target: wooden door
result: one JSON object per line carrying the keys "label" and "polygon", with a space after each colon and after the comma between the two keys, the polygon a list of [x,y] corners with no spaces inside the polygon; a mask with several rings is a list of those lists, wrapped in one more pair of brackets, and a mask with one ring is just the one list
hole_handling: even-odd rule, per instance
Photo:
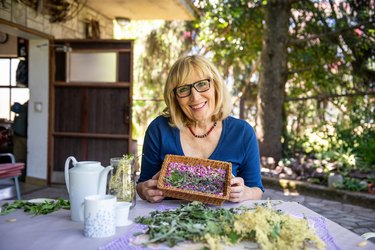
{"label": "wooden door", "polygon": [[110,157],[117,157],[130,152],[132,139],[131,134],[132,123],[131,119],[132,101],[132,57],[133,42],[128,40],[56,40],[54,44],[54,77],[52,86],[51,97],[52,108],[50,112],[50,141],[49,168],[50,182],[57,183],[63,182],[64,164],[67,157],[74,156],[78,161],[89,160],[100,161],[103,166],[108,166]]}

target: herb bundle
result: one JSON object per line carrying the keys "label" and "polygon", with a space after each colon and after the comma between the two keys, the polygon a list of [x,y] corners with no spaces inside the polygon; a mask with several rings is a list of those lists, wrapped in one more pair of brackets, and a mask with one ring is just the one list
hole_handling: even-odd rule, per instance
{"label": "herb bundle", "polygon": [[5,203],[2,205],[0,215],[5,215],[15,211],[17,209],[22,209],[27,213],[34,215],[48,214],[58,210],[61,209],[70,209],[70,202],[61,198],[57,199],[59,200],[53,201],[49,201],[47,200],[41,203],[32,203],[27,201],[17,200],[10,204],[11,203]]}
{"label": "herb bundle", "polygon": [[224,191],[225,184],[226,178],[226,170],[218,168],[212,168],[209,166],[205,166],[201,165],[193,166],[186,164],[175,162],[170,162],[167,171],[165,179],[165,186],[178,188],[186,190],[194,191],[222,196]]}
{"label": "herb bundle", "polygon": [[232,224],[234,221],[234,210],[227,210],[222,208],[214,209],[209,208],[202,203],[195,201],[188,204],[183,204],[177,209],[166,210],[161,212],[156,210],[150,213],[150,217],[136,217],[135,222],[148,225],[148,233],[150,240],[146,243],[165,243],[169,246],[172,247],[179,243],[186,241],[202,241],[205,234],[216,235],[224,235],[226,230],[224,229],[223,225]]}
{"label": "herb bundle", "polygon": [[243,207],[227,209],[221,208],[214,209],[206,206],[199,202],[193,202],[186,205],[182,204],[179,208],[162,211],[154,211],[150,213],[150,217],[137,217],[134,221],[148,226],[147,234],[150,239],[143,244],[160,243],[164,243],[171,247],[186,241],[199,242],[204,243],[207,248],[212,249],[222,249],[224,244],[235,244],[245,240],[255,242],[263,249],[303,249],[307,248],[324,249],[324,244],[308,224],[306,219],[299,219],[283,213],[279,210],[275,210],[267,203],[258,205],[253,209]]}

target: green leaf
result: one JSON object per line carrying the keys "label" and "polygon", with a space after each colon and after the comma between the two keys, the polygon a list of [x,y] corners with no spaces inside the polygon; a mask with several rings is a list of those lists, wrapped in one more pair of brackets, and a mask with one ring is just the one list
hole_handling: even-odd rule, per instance
{"label": "green leaf", "polygon": [[12,204],[6,203],[2,204],[0,215],[3,215],[8,214],[16,210],[17,209],[22,209],[27,213],[34,215],[47,214],[51,213],[60,209],[70,209],[70,201],[59,198],[57,201],[45,201],[42,203],[31,203],[27,201],[15,200]]}
{"label": "green leaf", "polygon": [[216,223],[211,221],[207,221],[207,229],[208,233],[209,233],[213,235],[219,235],[222,231],[220,227],[221,226]]}
{"label": "green leaf", "polygon": [[234,244],[238,242],[240,239],[241,238],[240,235],[233,231],[231,231],[227,236],[230,241],[230,243]]}

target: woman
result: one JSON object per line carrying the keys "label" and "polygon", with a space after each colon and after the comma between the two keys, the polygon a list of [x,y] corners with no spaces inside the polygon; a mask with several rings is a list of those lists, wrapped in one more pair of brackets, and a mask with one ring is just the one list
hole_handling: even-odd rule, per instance
{"label": "woman", "polygon": [[253,128],[246,122],[229,116],[232,107],[229,93],[216,67],[203,57],[199,56],[187,56],[177,60],[170,70],[164,91],[164,99],[167,106],[165,114],[156,118],[149,126],[146,132],[143,149],[141,173],[137,186],[137,191],[140,197],[151,202],[159,202],[165,198],[162,191],[157,188],[157,182],[162,164],[166,154],[171,154],[225,161],[232,163],[232,172],[230,201],[237,202],[253,199],[261,199],[264,190],[261,180],[258,144]]}

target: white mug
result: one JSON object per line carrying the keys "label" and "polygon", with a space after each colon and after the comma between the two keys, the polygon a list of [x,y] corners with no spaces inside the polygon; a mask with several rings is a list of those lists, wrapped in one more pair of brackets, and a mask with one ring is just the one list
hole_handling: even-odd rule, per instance
{"label": "white mug", "polygon": [[92,238],[97,238],[108,237],[114,235],[116,231],[116,227],[115,218],[116,214],[115,210],[116,206],[116,197],[112,195],[91,195],[85,197],[84,204],[84,236]]}
{"label": "white mug", "polygon": [[132,221],[128,219],[129,215],[130,206],[133,205],[129,202],[117,202],[116,205],[116,226],[118,227],[127,226],[133,223],[132,222]]}

